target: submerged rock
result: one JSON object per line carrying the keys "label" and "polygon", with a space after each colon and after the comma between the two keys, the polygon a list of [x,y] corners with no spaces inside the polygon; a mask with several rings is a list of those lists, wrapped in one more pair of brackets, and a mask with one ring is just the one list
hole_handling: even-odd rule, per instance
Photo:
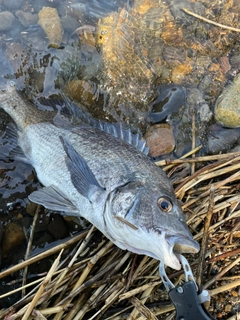
{"label": "submerged rock", "polygon": [[221,152],[229,152],[229,151],[238,141],[240,133],[240,128],[224,128],[220,125],[218,124],[214,124],[209,127],[208,138],[208,148],[207,152],[210,154],[217,154]]}
{"label": "submerged rock", "polygon": [[17,246],[21,245],[24,241],[25,239],[25,235],[23,230],[22,227],[17,224],[13,222],[9,222],[11,223],[7,224],[4,230],[3,234],[1,248],[2,246],[2,253],[3,257],[9,254],[11,250]]}
{"label": "submerged rock", "polygon": [[215,119],[216,121],[224,126],[232,128],[239,127],[240,125],[240,74],[234,79],[233,83],[229,84],[223,91],[221,95],[218,98],[215,105]]}
{"label": "submerged rock", "polygon": [[151,104],[150,118],[152,122],[159,122],[165,119],[166,117],[174,112],[178,112],[180,107],[184,106],[186,102],[186,97],[184,89],[181,86],[173,84],[168,84],[170,85],[162,85],[158,87],[157,91],[158,97]]}
{"label": "submerged rock", "polygon": [[38,15],[36,14],[32,14],[31,12],[27,12],[19,10],[15,12],[15,14],[18,18],[21,24],[25,27],[30,26],[37,23],[38,19]]}
{"label": "submerged rock", "polygon": [[136,122],[143,123],[149,120],[148,115],[152,102],[158,98],[157,87],[161,84],[174,83],[186,88],[195,88],[201,91],[206,102],[209,106],[213,105],[232,72],[230,57],[238,40],[238,34],[227,30],[222,33],[220,28],[213,26],[185,13],[182,8],[186,8],[193,12],[209,18],[213,21],[235,25],[239,18],[239,1],[232,1],[231,6],[227,0],[220,4],[214,0],[212,6],[205,2],[169,0],[135,0],[134,2],[124,6],[100,19],[92,35],[82,25],[79,29],[85,36],[81,36],[80,43],[89,41],[94,35],[96,39],[96,47],[102,58],[101,69],[91,80],[97,84],[99,91],[108,95],[102,108],[118,120],[123,119],[129,122]]}
{"label": "submerged rock", "polygon": [[20,9],[23,5],[24,1],[22,0],[3,0],[2,2],[5,7],[9,10],[16,10]]}
{"label": "submerged rock", "polygon": [[172,130],[170,125],[166,124],[156,124],[149,128],[145,134],[143,138],[147,140],[147,145],[150,149],[149,154],[153,157],[158,157],[158,156],[172,152],[175,146],[175,141]]}
{"label": "submerged rock", "polygon": [[44,7],[39,11],[38,16],[39,18],[38,23],[42,28],[47,36],[51,45],[59,46],[61,44],[62,40],[63,32],[59,16],[57,10],[54,8],[48,7]]}
{"label": "submerged rock", "polygon": [[0,31],[7,31],[11,29],[13,25],[15,19],[14,15],[10,12],[6,11],[2,11],[4,12],[0,12]]}

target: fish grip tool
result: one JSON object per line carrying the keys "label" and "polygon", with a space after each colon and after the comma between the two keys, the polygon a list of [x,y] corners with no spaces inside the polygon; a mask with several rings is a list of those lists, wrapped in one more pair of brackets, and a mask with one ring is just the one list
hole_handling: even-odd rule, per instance
{"label": "fish grip tool", "polygon": [[183,268],[185,276],[185,281],[183,284],[176,286],[172,283],[165,272],[164,263],[160,262],[159,269],[160,276],[172,302],[174,304],[176,311],[176,316],[175,320],[216,320],[207,311],[204,306],[204,302],[210,301],[210,296],[207,290],[200,291],[199,287],[195,281],[189,264],[185,257],[179,254],[177,254]]}

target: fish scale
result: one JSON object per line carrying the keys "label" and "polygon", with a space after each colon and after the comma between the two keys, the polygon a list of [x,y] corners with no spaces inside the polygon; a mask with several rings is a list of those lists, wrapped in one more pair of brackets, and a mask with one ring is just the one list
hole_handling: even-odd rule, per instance
{"label": "fish scale", "polygon": [[0,105],[13,119],[17,126],[17,135],[12,128],[9,132],[11,141],[15,141],[15,153],[19,150],[19,158],[31,164],[34,168],[38,178],[43,187],[29,195],[29,199],[44,206],[49,209],[68,215],[86,218],[114,243],[122,249],[126,249],[139,254],[146,254],[161,261],[172,268],[180,269],[181,265],[175,252],[183,252],[194,253],[199,250],[199,245],[193,238],[188,228],[180,205],[174,193],[173,187],[165,172],[154,164],[142,151],[146,152],[144,145],[140,140],[140,135],[132,135],[130,131],[118,125],[97,122],[91,118],[86,124],[76,124],[78,120],[63,116],[60,121],[56,121],[58,114],[54,112],[46,112],[38,110],[36,106],[28,102],[16,90],[13,82],[7,81],[0,88]]}

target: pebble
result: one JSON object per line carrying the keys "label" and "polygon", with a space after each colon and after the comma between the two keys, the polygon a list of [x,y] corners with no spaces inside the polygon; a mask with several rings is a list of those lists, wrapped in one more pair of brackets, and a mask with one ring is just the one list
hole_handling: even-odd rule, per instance
{"label": "pebble", "polygon": [[56,9],[54,8],[48,7],[44,7],[39,11],[38,16],[39,18],[38,23],[42,28],[47,36],[49,40],[49,43],[54,46],[58,46],[60,45],[62,41],[63,31],[58,13]]}
{"label": "pebble", "polygon": [[92,87],[90,83],[83,80],[79,80],[75,79],[68,84],[67,91],[74,100],[81,101],[85,106],[90,107],[94,102],[94,87]]}
{"label": "pebble", "polygon": [[209,127],[208,138],[208,153],[211,154],[218,154],[221,152],[227,152],[237,143],[240,133],[240,128],[224,128],[220,125],[218,124],[214,124]]}
{"label": "pebble", "polygon": [[0,31],[7,31],[11,29],[13,25],[15,19],[14,15],[10,12],[6,11],[2,11],[4,12],[0,12]]}
{"label": "pebble", "polygon": [[67,237],[68,234],[66,224],[63,217],[62,216],[58,214],[54,214],[52,217],[51,221],[49,223],[47,228],[50,233],[52,234],[55,239],[62,239],[66,237]]}
{"label": "pebble", "polygon": [[37,14],[33,14],[30,12],[26,12],[19,10],[15,12],[15,14],[19,20],[21,24],[25,27],[27,27],[37,23],[38,19],[38,15]]}
{"label": "pebble", "polygon": [[11,222],[6,225],[6,226],[3,233],[1,248],[2,246],[2,253],[3,257],[6,257],[11,251],[11,250],[17,246],[21,245],[24,241],[25,239],[25,235],[23,230],[22,227],[17,224],[13,222]]}
{"label": "pebble", "polygon": [[238,70],[239,72],[240,68],[240,54],[233,54],[230,58],[230,63],[232,68]]}
{"label": "pebble", "polygon": [[174,112],[178,112],[180,107],[184,106],[186,101],[186,96],[184,88],[178,85],[174,84],[168,84],[166,85],[160,85],[157,90],[157,97],[150,106],[151,110],[150,113],[150,117],[151,121],[155,123],[164,120],[166,117]]}
{"label": "pebble", "polygon": [[61,0],[47,0],[47,2],[48,6],[53,7],[57,7],[61,2]]}
{"label": "pebble", "polygon": [[48,1],[46,0],[33,0],[35,1],[31,1],[31,4],[33,9],[35,13],[39,12],[45,5],[46,7],[49,6]]}
{"label": "pebble", "polygon": [[232,305],[231,304],[227,304],[225,307],[225,312],[230,312],[232,309]]}
{"label": "pebble", "polygon": [[175,141],[171,127],[167,124],[156,124],[149,128],[145,134],[143,138],[147,140],[147,146],[151,148],[150,149],[149,153],[151,157],[158,157],[158,156],[172,152],[175,147]]}
{"label": "pebble", "polygon": [[72,34],[79,26],[79,24],[77,20],[75,20],[71,17],[67,15],[61,18],[61,22],[63,29]]}
{"label": "pebble", "polygon": [[85,4],[81,3],[73,3],[71,4],[66,6],[67,13],[73,18],[77,19],[81,25],[83,25],[85,21],[88,14],[89,14],[88,9],[88,8]]}
{"label": "pebble", "polygon": [[226,127],[233,128],[240,127],[240,74],[234,79],[233,83],[229,84],[223,91],[221,95],[218,98],[215,105],[215,120],[219,123]]}
{"label": "pebble", "polygon": [[23,5],[24,1],[22,0],[3,0],[3,5],[4,5],[6,9],[11,10],[16,10],[20,9]]}
{"label": "pebble", "polygon": [[181,84],[185,78],[186,76],[186,75],[190,74],[193,68],[191,64],[186,62],[187,63],[183,63],[177,66],[172,69],[172,80],[174,83]]}

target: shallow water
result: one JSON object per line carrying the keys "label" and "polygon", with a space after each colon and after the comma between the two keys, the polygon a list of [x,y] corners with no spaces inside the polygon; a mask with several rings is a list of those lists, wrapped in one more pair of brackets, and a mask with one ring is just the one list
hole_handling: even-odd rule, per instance
{"label": "shallow water", "polygon": [[[29,97],[38,96],[49,97],[50,95],[57,94],[66,87],[67,81],[73,78],[78,73],[80,64],[79,59],[81,55],[81,49],[78,38],[74,31],[77,27],[87,24],[96,24],[98,19],[121,6],[124,1],[81,1],[33,1],[31,2],[14,0],[16,1],[2,1],[1,10],[3,15],[16,15],[10,29],[2,21],[0,24],[0,29],[7,29],[1,31],[1,35],[0,48],[10,63],[13,69],[17,79],[17,89],[25,91]],[[4,134],[7,123],[12,120],[0,109],[0,152],[1,156],[0,169],[1,174],[0,185],[0,194],[2,198],[3,207],[14,201],[19,202],[19,195],[23,198],[27,195],[26,189],[31,182],[30,176],[34,173],[31,166],[14,161],[5,161],[8,152],[7,143],[7,138]],[[59,15],[62,20],[66,19],[69,23],[65,24],[62,47],[57,48],[49,48],[49,42],[44,32],[37,23],[37,13],[45,6],[49,6],[57,9]],[[9,74],[12,72],[7,68],[1,68],[1,77]],[[32,16],[26,22],[28,15]]]}

